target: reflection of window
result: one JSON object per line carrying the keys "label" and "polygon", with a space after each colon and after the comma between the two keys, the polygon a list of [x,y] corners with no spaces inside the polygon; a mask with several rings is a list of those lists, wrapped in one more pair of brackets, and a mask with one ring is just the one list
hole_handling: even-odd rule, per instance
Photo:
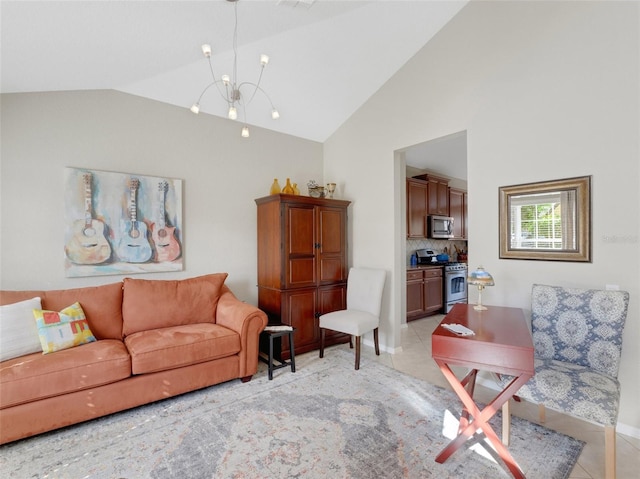
{"label": "reflection of window", "polygon": [[[522,249],[538,249],[559,250],[576,249],[575,228],[575,216],[569,213],[575,211],[575,190],[566,190],[547,193],[520,195],[514,195],[510,197],[510,221],[511,248]],[[563,219],[563,212],[570,217]]]}

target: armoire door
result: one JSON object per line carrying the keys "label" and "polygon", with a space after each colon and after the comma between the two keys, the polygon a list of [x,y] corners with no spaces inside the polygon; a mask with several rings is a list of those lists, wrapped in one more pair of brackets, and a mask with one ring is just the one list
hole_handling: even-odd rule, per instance
{"label": "armoire door", "polygon": [[346,241],[346,219],[345,210],[340,208],[324,207],[318,207],[317,242],[316,246],[317,250],[317,262],[319,285],[346,281],[347,268],[346,263],[346,253],[345,249]]}
{"label": "armoire door", "polygon": [[296,288],[316,285],[316,251],[317,247],[316,236],[316,208],[311,205],[286,205],[284,209],[285,221],[284,227],[285,245],[285,288]]}

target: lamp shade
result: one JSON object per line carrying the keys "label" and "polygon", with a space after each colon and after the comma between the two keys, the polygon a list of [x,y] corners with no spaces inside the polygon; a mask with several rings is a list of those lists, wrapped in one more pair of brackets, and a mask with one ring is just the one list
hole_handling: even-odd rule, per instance
{"label": "lamp shade", "polygon": [[480,265],[476,270],[469,273],[468,278],[468,284],[474,285],[485,286],[493,286],[495,285],[493,277]]}

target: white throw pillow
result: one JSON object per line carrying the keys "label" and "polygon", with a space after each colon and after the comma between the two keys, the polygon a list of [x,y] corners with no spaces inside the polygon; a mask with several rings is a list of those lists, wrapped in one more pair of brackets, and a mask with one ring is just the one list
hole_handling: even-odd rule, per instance
{"label": "white throw pillow", "polygon": [[42,349],[39,337],[33,310],[42,308],[40,296],[35,298],[12,304],[0,306],[0,361],[3,361],[36,352],[42,352]]}

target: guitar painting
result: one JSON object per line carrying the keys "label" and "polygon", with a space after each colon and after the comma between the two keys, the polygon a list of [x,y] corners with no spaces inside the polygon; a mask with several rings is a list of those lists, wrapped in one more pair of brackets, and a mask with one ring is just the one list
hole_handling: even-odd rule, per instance
{"label": "guitar painting", "polygon": [[162,181],[158,183],[158,216],[157,223],[151,224],[152,239],[155,249],[155,262],[169,262],[178,258],[181,252],[179,243],[175,235],[175,227],[167,226],[166,221],[165,198],[168,187],[168,181]]}
{"label": "guitar painting", "polygon": [[111,247],[105,236],[105,226],[103,222],[97,219],[93,218],[92,209],[92,175],[86,172],[83,176],[85,199],[84,197],[85,215],[84,220],[78,220],[74,222],[73,227],[72,236],[65,246],[65,252],[67,257],[72,263],[82,265],[94,265],[107,262],[111,257],[112,252]]}
{"label": "guitar painting", "polygon": [[137,220],[137,191],[139,187],[139,180],[135,179],[131,179],[129,183],[130,194],[129,201],[129,221],[121,221],[121,236],[117,250],[118,257],[123,261],[129,263],[144,263],[150,260],[152,256],[152,251],[150,243],[147,237],[148,230],[145,223]]}

